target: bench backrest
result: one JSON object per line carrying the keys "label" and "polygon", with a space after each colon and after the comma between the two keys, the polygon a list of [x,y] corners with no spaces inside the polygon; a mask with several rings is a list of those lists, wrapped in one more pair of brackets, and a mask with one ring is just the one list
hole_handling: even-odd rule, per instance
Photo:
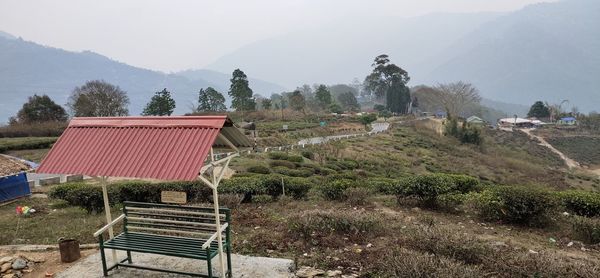
{"label": "bench backrest", "polygon": [[[124,227],[126,231],[168,235],[182,237],[190,237],[207,239],[216,232],[216,225],[214,208],[174,205],[134,202],[124,202],[124,206],[123,211],[126,216],[124,220]],[[219,208],[221,226],[222,225],[231,221],[230,210],[226,208]],[[223,237],[229,235],[230,225],[223,232]]]}

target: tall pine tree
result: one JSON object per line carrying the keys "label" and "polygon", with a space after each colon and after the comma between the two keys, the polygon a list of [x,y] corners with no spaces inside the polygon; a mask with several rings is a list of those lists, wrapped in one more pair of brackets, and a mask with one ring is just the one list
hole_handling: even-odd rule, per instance
{"label": "tall pine tree", "polygon": [[253,91],[250,89],[248,79],[245,73],[239,69],[235,69],[232,75],[230,88],[228,94],[232,97],[232,101],[231,108],[241,112],[242,121],[244,120],[244,111],[254,111],[256,108],[256,103],[253,97]]}
{"label": "tall pine tree", "polygon": [[170,92],[165,88],[161,92],[156,92],[144,109],[142,115],[149,116],[170,116],[173,112],[176,106],[175,100],[171,96]]}

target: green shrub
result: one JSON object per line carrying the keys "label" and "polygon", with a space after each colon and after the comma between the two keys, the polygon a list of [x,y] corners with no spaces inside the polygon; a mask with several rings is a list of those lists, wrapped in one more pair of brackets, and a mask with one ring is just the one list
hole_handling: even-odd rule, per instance
{"label": "green shrub", "polygon": [[309,177],[313,175],[314,175],[314,173],[313,169],[303,167],[298,169],[291,169],[284,167],[279,166],[272,169],[276,173],[292,177]]}
{"label": "green shrub", "polygon": [[57,137],[24,137],[22,138],[0,138],[0,153],[12,150],[37,149],[50,148],[52,144],[56,143]]}
{"label": "green shrub", "polygon": [[13,124],[0,127],[0,138],[23,137],[56,137],[60,136],[66,127],[68,123],[64,122],[41,122],[43,123],[19,124]]}
{"label": "green shrub", "polygon": [[295,155],[289,155],[287,159],[288,161],[298,163],[302,163],[304,160],[303,156]]}
{"label": "green shrub", "polygon": [[600,218],[591,218],[579,216],[574,216],[571,220],[574,235],[576,239],[583,241],[590,244],[595,244],[600,243]]}
{"label": "green shrub", "polygon": [[221,182],[218,188],[219,193],[240,194],[244,196],[243,201],[250,201],[253,195],[267,194],[266,189],[262,183],[261,177],[257,177],[233,177],[229,179],[221,181]]}
{"label": "green shrub", "polygon": [[[307,194],[312,185],[311,181],[304,178],[287,177],[281,175],[271,174],[269,175],[262,175],[255,177],[242,179],[235,177],[226,181],[228,189],[228,193],[244,194],[246,196],[245,201],[249,201],[253,196],[266,194],[275,198],[283,194],[283,188],[285,187],[286,195],[299,199],[306,197]],[[247,184],[247,186],[241,185],[243,184]],[[224,184],[225,181],[221,183]],[[222,184],[219,188],[223,186]]]}
{"label": "green shrub", "polygon": [[337,179],[333,180],[329,180],[319,187],[322,193],[324,198],[328,200],[343,200],[345,196],[344,193],[345,190],[352,187],[358,187],[357,181],[346,179]]}
{"label": "green shrub", "polygon": [[[69,205],[82,207],[89,212],[99,212],[103,211],[104,207],[102,188],[98,186],[95,186],[83,183],[66,183],[53,187],[49,193],[49,197],[59,199],[66,201]],[[119,199],[119,197],[113,186],[108,186],[109,196],[109,202],[111,205],[116,203]]]}
{"label": "green shrub", "polygon": [[357,180],[360,178],[355,174],[357,173],[349,172],[340,172],[342,173],[338,173],[331,175],[328,176],[327,179],[329,181],[341,179]]}
{"label": "green shrub", "polygon": [[[110,205],[121,203],[125,201],[132,201],[158,203],[161,198],[161,191],[177,191],[186,192],[188,201],[206,201],[210,200],[212,193],[211,189],[207,186],[199,182],[172,182],[152,183],[141,181],[127,181],[110,184],[107,187]],[[71,205],[83,207],[89,212],[98,212],[103,211],[104,205],[102,195],[102,188],[99,186],[79,182],[75,183],[67,183],[59,185],[53,187],[49,193],[49,197],[64,200]]]}
{"label": "green shrub", "polygon": [[566,209],[575,214],[582,216],[592,217],[595,216],[600,216],[600,193],[593,192],[579,191],[567,191],[558,193],[559,198],[562,204]]}
{"label": "green shrub", "polygon": [[392,179],[382,178],[370,178],[365,181],[367,187],[378,193],[389,195],[393,195],[397,193],[397,183],[396,181]]}
{"label": "green shrub", "polygon": [[319,168],[317,172],[319,174],[323,176],[327,176],[336,174],[338,172],[334,170],[329,168]]}
{"label": "green shrub", "polygon": [[342,169],[336,162],[335,162],[329,161],[331,162],[328,162],[323,166],[336,172],[343,170]]}
{"label": "green shrub", "polygon": [[454,184],[452,190],[453,191],[461,192],[462,193],[466,193],[477,190],[480,185],[480,181],[476,178],[471,176],[465,175],[448,175],[452,180]]}
{"label": "green shrub", "polygon": [[355,160],[349,159],[345,159],[337,162],[339,163],[339,164],[342,168],[350,170],[356,169],[359,167],[359,163]]}
{"label": "green shrub", "polygon": [[247,168],[247,171],[253,173],[263,174],[267,174],[271,173],[271,170],[267,167],[263,165],[254,165],[256,166],[251,166]]}
{"label": "green shrub", "polygon": [[408,197],[415,198],[420,201],[421,205],[430,208],[434,208],[438,207],[438,196],[451,193],[454,194],[467,193],[476,190],[479,186],[479,180],[473,177],[462,175],[440,174],[427,174],[429,175],[424,175],[406,178],[403,179],[397,184],[395,189],[397,194],[401,197]]}
{"label": "green shrub", "polygon": [[454,184],[452,179],[448,175],[440,174],[432,174],[428,175],[424,175],[407,178],[401,181],[401,189],[398,195],[405,197],[412,197],[418,199],[422,205],[432,208],[436,207],[436,199],[438,195],[449,193],[452,191]]}
{"label": "green shrub", "polygon": [[516,186],[499,186],[490,188],[479,194],[472,194],[473,198],[474,204],[480,216],[485,219],[491,221],[495,221],[500,220],[507,223],[523,224],[528,225],[537,225],[544,224],[548,214],[557,208],[557,204],[555,198],[547,191],[535,188]]}
{"label": "green shrub", "polygon": [[292,169],[296,168],[296,164],[292,162],[285,160],[276,160],[272,161],[268,164],[272,167],[284,167]]}
{"label": "green shrub", "polygon": [[311,160],[314,159],[314,153],[311,151],[305,150],[301,152],[301,155],[306,158]]}
{"label": "green shrub", "polygon": [[265,194],[263,195],[257,195],[252,197],[252,203],[264,204],[273,202],[273,197],[270,195]]}
{"label": "green shrub", "polygon": [[62,199],[64,200],[67,195],[71,191],[79,189],[79,188],[89,186],[89,185],[83,182],[75,182],[71,183],[65,183],[52,187],[48,193],[48,196],[52,198],[58,199]]}
{"label": "green shrub", "polygon": [[287,153],[281,152],[271,152],[267,154],[270,159],[277,160],[287,160],[289,156]]}
{"label": "green shrub", "polygon": [[291,196],[296,199],[301,199],[306,197],[312,185],[312,184],[309,180],[302,178],[284,178],[285,186],[286,196]]}

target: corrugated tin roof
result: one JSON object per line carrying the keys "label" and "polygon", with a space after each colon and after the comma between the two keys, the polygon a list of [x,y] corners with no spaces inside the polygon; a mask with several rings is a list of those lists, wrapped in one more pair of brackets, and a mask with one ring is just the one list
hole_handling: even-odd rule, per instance
{"label": "corrugated tin roof", "polygon": [[91,176],[146,178],[166,180],[195,180],[212,146],[220,144],[216,140],[220,132],[236,146],[250,146],[250,142],[233,124],[226,116],[182,116],[180,117],[122,117],[100,118],[74,118],[38,168],[37,173],[66,174],[81,174]]}
{"label": "corrugated tin roof", "polygon": [[521,123],[531,123],[531,120],[520,118],[503,118],[505,119],[500,119],[499,122],[504,123],[518,124]]}

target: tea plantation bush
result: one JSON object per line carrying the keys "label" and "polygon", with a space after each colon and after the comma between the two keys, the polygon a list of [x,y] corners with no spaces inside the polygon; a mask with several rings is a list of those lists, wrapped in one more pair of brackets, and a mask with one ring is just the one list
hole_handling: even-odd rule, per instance
{"label": "tea plantation bush", "polygon": [[295,155],[289,155],[287,158],[288,161],[298,163],[302,163],[304,160],[303,156]]}
{"label": "tea plantation bush", "polygon": [[270,159],[277,160],[287,160],[289,156],[287,153],[281,152],[271,152],[267,154]]}
{"label": "tea plantation bush", "polygon": [[591,217],[596,216],[600,216],[600,193],[593,192],[579,191],[567,191],[558,193],[559,198],[563,206],[569,211],[575,214],[582,216]]}
{"label": "tea plantation bush", "polygon": [[464,194],[476,190],[479,185],[479,181],[475,178],[469,176],[461,175],[437,174],[429,174],[402,179],[398,184],[396,191],[400,198],[407,197],[416,198],[424,206],[430,208],[434,208],[438,207],[438,196],[452,193],[453,194]]}
{"label": "tea plantation bush", "polygon": [[309,159],[314,159],[314,153],[311,151],[305,150],[301,152],[301,155],[306,158]]}
{"label": "tea plantation bush", "polygon": [[370,178],[365,181],[367,187],[371,189],[375,192],[388,195],[392,195],[396,194],[398,190],[397,181],[393,179],[383,178]]}
{"label": "tea plantation bush", "polygon": [[307,179],[301,178],[286,177],[281,175],[272,174],[270,175],[259,175],[251,177],[234,177],[230,179],[222,181],[218,191],[224,193],[242,194],[245,196],[244,201],[249,201],[256,195],[260,195],[267,194],[273,197],[277,197],[283,194],[283,189],[285,188],[286,195],[288,195],[298,199],[304,198],[308,192],[311,186],[311,182]]}
{"label": "tea plantation bush", "polygon": [[56,142],[57,138],[55,137],[24,137],[22,138],[0,138],[0,153],[12,150],[37,149],[49,148]]}
{"label": "tea plantation bush", "polygon": [[290,169],[285,167],[279,166],[278,167],[274,167],[273,170],[276,173],[281,174],[286,176],[295,177],[309,177],[315,174],[314,170],[310,168],[300,167],[302,168],[294,169]]}
{"label": "tea plantation bush", "polygon": [[343,200],[345,197],[344,192],[349,188],[358,187],[358,183],[354,180],[346,179],[330,179],[319,187],[321,193],[325,199],[330,200]]}
{"label": "tea plantation bush", "polygon": [[509,223],[528,225],[539,225],[544,224],[549,213],[555,211],[557,207],[557,202],[551,193],[547,191],[539,189],[520,186],[500,186],[487,189],[479,194],[473,194],[471,199],[480,216],[486,220],[491,221],[501,221]]}
{"label": "tea plantation bush", "polygon": [[284,167],[292,169],[296,168],[296,164],[292,162],[285,160],[276,160],[272,161],[268,164],[272,167]]}
{"label": "tea plantation bush", "polygon": [[[112,184],[107,187],[109,198],[109,203],[112,205],[127,201],[150,202],[155,203],[160,202],[161,191],[179,191],[186,192],[188,201],[208,201],[212,195],[211,189],[199,182],[173,182],[151,183],[140,181],[129,181]],[[104,207],[101,187],[84,183],[68,183],[54,186],[49,193],[49,197],[66,200],[70,205],[82,207],[89,212],[98,212],[103,211]]]}
{"label": "tea plantation bush", "polygon": [[251,166],[247,168],[247,171],[251,173],[266,174],[272,173],[271,172],[271,170],[267,167],[263,165],[254,165],[256,166]]}

